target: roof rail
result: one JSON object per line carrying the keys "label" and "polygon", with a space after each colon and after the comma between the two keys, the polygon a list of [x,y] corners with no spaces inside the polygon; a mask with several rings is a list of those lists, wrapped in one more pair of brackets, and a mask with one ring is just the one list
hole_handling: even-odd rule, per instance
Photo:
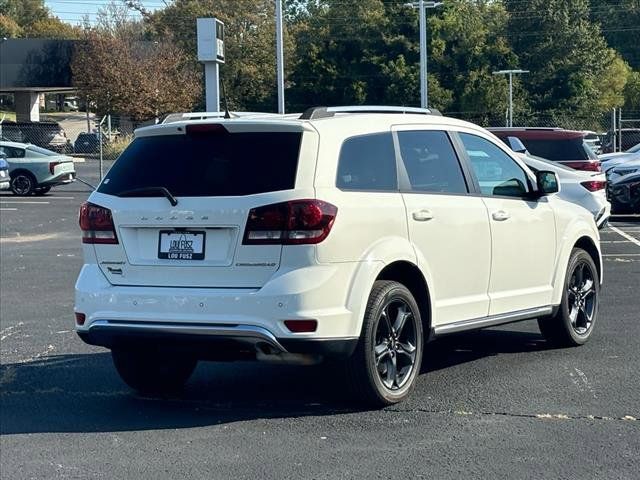
{"label": "roof rail", "polygon": [[[187,112],[185,113],[174,113],[168,114],[162,122],[162,124],[171,123],[182,121],[195,120],[220,119],[225,118],[225,112]],[[235,118],[240,117],[263,116],[276,116],[280,115],[276,113],[258,112],[231,112],[231,115]]]}
{"label": "roof rail", "polygon": [[357,106],[342,106],[332,107],[318,106],[307,109],[299,118],[303,120],[308,120],[332,117],[337,113],[366,113],[405,114],[442,115],[437,109],[430,109],[413,107],[397,106],[379,106],[359,105]]}

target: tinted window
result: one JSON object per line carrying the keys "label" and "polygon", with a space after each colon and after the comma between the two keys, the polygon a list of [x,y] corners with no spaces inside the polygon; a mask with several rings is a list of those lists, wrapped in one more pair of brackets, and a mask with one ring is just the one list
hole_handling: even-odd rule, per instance
{"label": "tinted window", "polygon": [[3,145],[0,149],[5,153],[8,158],[22,158],[26,155],[24,149],[12,147],[4,146]]}
{"label": "tinted window", "polygon": [[547,159],[556,161],[569,160],[582,160],[597,159],[597,157],[591,150],[582,137],[572,139],[538,139],[534,140],[528,139],[521,139],[528,151],[533,155]]}
{"label": "tinted window", "polygon": [[30,145],[25,149],[36,154],[46,156],[55,156],[59,155],[59,154],[50,150],[45,149],[34,145]]}
{"label": "tinted window", "polygon": [[458,159],[448,136],[444,131],[404,131],[398,133],[401,155],[408,175],[412,190],[426,192],[467,193],[467,186]]}
{"label": "tinted window", "polygon": [[[294,188],[301,137],[301,133],[291,132],[210,133],[141,137],[134,140],[121,155],[110,170],[98,189],[102,193],[116,195],[126,191],[150,187],[166,187],[174,196],[240,196]],[[146,193],[142,196],[161,196],[161,193]]]}
{"label": "tinted window", "polygon": [[358,190],[397,191],[397,179],[395,153],[391,132],[353,137],[346,140],[342,146],[339,159],[338,172],[336,184],[338,188]]}
{"label": "tinted window", "polygon": [[474,135],[461,133],[460,137],[470,158],[472,167],[479,181],[481,192],[488,195],[522,197],[529,191],[528,179],[523,169],[509,156],[505,152],[488,140]]}

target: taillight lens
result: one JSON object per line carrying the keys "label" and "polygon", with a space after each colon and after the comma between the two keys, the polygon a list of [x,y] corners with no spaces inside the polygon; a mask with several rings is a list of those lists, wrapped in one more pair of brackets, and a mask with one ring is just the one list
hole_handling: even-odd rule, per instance
{"label": "taillight lens", "polygon": [[82,231],[82,242],[88,244],[118,244],[118,239],[116,234],[111,211],[108,209],[85,201],[80,207],[79,216],[79,224]]}
{"label": "taillight lens", "polygon": [[584,181],[586,182],[581,182],[581,185],[585,188],[591,192],[595,192],[596,191],[605,189],[607,184],[606,181]]}
{"label": "taillight lens", "polygon": [[56,162],[49,162],[49,170],[52,175],[54,174],[55,168],[56,166],[61,164],[63,162],[54,161]]}
{"label": "taillight lens", "polygon": [[251,209],[248,216],[243,242],[246,245],[277,244],[287,245],[298,244],[317,244],[324,240],[328,235],[333,225],[337,212],[337,207],[329,203],[319,200],[295,200]]}
{"label": "taillight lens", "polygon": [[599,161],[567,161],[565,162],[561,162],[565,165],[569,167],[577,170],[588,171],[601,172],[601,165]]}

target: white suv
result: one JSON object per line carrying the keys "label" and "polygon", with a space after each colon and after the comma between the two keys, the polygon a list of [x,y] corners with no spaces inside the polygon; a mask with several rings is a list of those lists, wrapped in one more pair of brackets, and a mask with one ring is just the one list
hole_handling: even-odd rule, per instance
{"label": "white suv", "polygon": [[505,144],[480,127],[420,109],[384,107],[318,107],[297,116],[251,116],[177,121],[139,129],[130,145],[80,210],[85,262],[76,284],[76,331],[85,342],[110,348],[119,374],[132,388],[148,392],[179,388],[188,380],[198,360],[256,359],[262,361],[311,364],[326,358],[341,359],[355,394],[368,403],[385,405],[405,399],[417,379],[426,342],[440,335],[536,318],[546,339],[563,346],[586,343],[595,325],[602,272],[598,230],[589,211],[558,198],[555,173],[540,171],[535,177]]}

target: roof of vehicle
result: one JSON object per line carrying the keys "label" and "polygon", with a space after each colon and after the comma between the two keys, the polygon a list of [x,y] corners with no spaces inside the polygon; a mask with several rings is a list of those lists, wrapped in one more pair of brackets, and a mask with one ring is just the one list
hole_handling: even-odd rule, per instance
{"label": "roof of vehicle", "polygon": [[0,141],[0,146],[4,146],[18,148],[25,148],[30,146],[31,144],[17,142],[7,141],[2,141],[4,140]]}
{"label": "roof of vehicle", "polygon": [[574,130],[569,130],[558,128],[530,127],[491,127],[487,129],[499,137],[506,137],[510,135],[513,135],[526,140],[546,140],[573,139],[584,138],[587,132]]}
{"label": "roof of vehicle", "polygon": [[[242,116],[231,118],[222,118],[219,112],[185,115],[185,120],[177,120],[177,116],[185,114],[174,114],[169,122],[140,128],[135,131],[136,136],[147,136],[178,133],[187,125],[208,124],[221,124],[233,131],[242,131],[246,128],[254,128],[257,124],[268,130],[296,130],[300,131],[311,130],[327,132],[331,131],[347,134],[356,131],[374,131],[378,129],[386,129],[393,125],[426,124],[449,125],[481,130],[477,125],[457,119],[442,116],[436,111],[407,107],[369,106],[358,106],[354,107],[316,107],[317,116],[308,110],[304,113],[281,114],[245,112]],[[358,116],[358,122],[353,121],[354,116]]]}

